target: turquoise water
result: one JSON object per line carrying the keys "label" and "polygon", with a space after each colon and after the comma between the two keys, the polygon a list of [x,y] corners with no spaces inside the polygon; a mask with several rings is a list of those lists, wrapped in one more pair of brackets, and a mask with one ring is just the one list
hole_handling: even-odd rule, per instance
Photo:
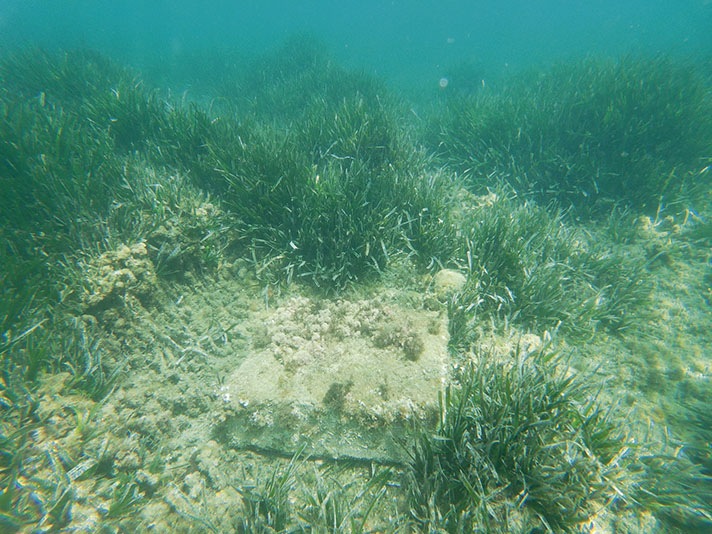
{"label": "turquoise water", "polygon": [[143,62],[157,56],[165,58],[197,49],[237,49],[251,55],[270,47],[294,32],[309,32],[319,36],[340,59],[348,64],[414,84],[436,83],[450,64],[473,59],[496,71],[593,53],[617,54],[630,51],[662,51],[685,55],[711,51],[712,4],[702,0],[605,1],[556,0],[528,1],[436,1],[412,0],[388,1],[308,1],[298,2],[221,0],[206,2],[165,1],[147,2],[136,0],[117,2],[96,1],[6,0],[0,8],[0,41],[4,46],[37,45],[47,47],[83,45],[130,62]]}

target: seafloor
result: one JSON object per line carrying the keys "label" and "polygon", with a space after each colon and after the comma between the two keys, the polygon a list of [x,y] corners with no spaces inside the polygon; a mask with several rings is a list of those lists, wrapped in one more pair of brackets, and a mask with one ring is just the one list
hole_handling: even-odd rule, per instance
{"label": "seafloor", "polygon": [[[110,396],[95,402],[69,388],[69,373],[43,375],[37,392],[43,424],[31,442],[32,451],[60,451],[72,458],[113,458],[113,470],[134,473],[141,493],[129,516],[117,519],[114,528],[121,532],[229,532],[240,513],[241,489],[266,476],[300,450],[303,460],[297,465],[297,486],[312,486],[325,468],[333,484],[345,484],[352,496],[360,493],[373,469],[401,465],[406,456],[402,440],[413,420],[436,419],[439,393],[447,382],[453,364],[447,353],[448,330],[445,297],[454,281],[445,276],[411,276],[408,264],[394,266],[381,282],[331,298],[315,296],[300,286],[283,287],[278,293],[264,288],[243,261],[221,263],[215,272],[171,282],[158,279],[142,243],[101,254],[87,270],[87,307],[95,311],[80,318],[90,327],[100,316],[107,333],[102,349],[105,362],[122,362],[122,372]],[[709,401],[710,356],[712,311],[707,273],[710,251],[690,245],[683,226],[670,219],[657,221],[641,219],[631,253],[664,255],[664,259],[650,263],[649,271],[655,287],[647,319],[636,331],[616,336],[601,334],[576,346],[568,363],[602,385],[600,400],[623,408],[627,413],[625,424],[634,435],[652,427],[656,442],[667,428],[677,441],[685,440],[686,421],[680,420],[681,402]],[[96,474],[88,478],[73,474],[74,503],[69,526],[75,532],[97,532],[111,504],[113,479]],[[517,345],[529,352],[541,344],[545,332],[524,332],[512,327],[483,325],[480,344],[503,358]],[[656,532],[655,524],[605,511],[588,523],[589,532]],[[396,490],[380,501],[368,524],[371,529],[386,528],[398,507]],[[51,463],[46,463],[35,476],[52,478]]]}

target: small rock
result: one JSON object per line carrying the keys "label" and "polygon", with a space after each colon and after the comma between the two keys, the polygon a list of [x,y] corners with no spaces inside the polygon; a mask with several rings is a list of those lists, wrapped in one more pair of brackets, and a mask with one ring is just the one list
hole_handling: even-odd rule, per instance
{"label": "small rock", "polygon": [[462,273],[451,269],[443,269],[436,273],[433,279],[433,290],[440,301],[445,300],[453,293],[458,291],[464,287],[467,279]]}

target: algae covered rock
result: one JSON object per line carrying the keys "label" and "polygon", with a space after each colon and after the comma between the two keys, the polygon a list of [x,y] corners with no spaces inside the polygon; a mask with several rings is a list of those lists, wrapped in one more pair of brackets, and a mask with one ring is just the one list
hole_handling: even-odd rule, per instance
{"label": "algae covered rock", "polygon": [[450,269],[443,269],[434,274],[432,286],[433,290],[438,299],[442,301],[446,300],[449,296],[463,288],[466,282],[466,277],[458,271]]}
{"label": "algae covered rock", "polygon": [[106,252],[88,263],[85,267],[87,273],[85,293],[83,299],[85,307],[88,311],[112,307],[122,299],[131,296],[141,299],[146,299],[156,290],[157,284],[154,266],[148,256],[146,245],[142,242],[130,247],[124,244],[115,250]]}
{"label": "algae covered rock", "polygon": [[447,327],[432,329],[432,321],[445,321],[438,313],[419,309],[406,309],[403,305],[381,299],[353,300],[316,300],[295,296],[271,312],[253,347],[253,351],[225,381],[220,391],[225,411],[217,433],[232,446],[273,450],[288,454],[306,445],[306,452],[314,456],[390,461],[402,459],[403,451],[397,442],[410,427],[412,418],[424,420],[436,413],[438,396],[448,376]]}

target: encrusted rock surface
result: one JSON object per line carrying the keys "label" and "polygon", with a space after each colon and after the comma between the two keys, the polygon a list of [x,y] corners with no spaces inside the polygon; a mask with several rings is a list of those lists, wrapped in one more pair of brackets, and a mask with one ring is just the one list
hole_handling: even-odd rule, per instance
{"label": "encrusted rock surface", "polygon": [[253,336],[253,351],[225,381],[218,394],[224,404],[225,411],[219,434],[238,447],[246,446],[290,452],[306,444],[308,454],[335,457],[350,457],[390,461],[399,459],[402,453],[395,440],[408,425],[410,418],[429,418],[437,411],[437,400],[448,373],[447,328],[443,314],[419,309],[407,309],[401,305],[380,299],[356,300],[314,300],[304,297],[295,297],[286,301],[269,316],[261,328]]}

